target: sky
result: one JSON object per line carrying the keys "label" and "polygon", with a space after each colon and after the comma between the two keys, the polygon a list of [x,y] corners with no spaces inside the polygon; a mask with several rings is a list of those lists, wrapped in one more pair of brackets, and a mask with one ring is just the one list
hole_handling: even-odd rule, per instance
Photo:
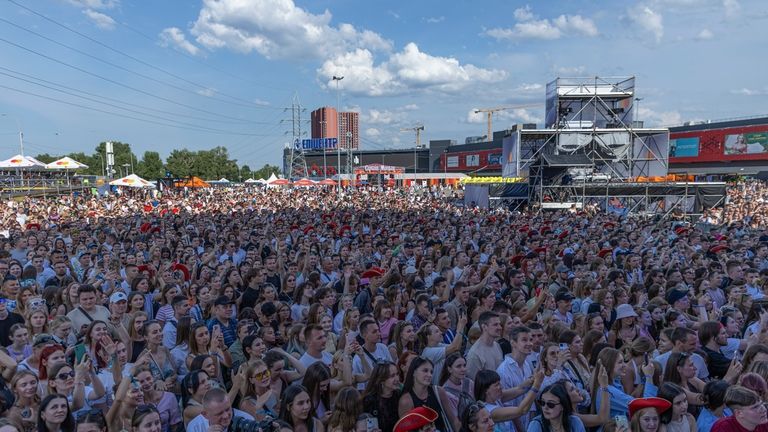
{"label": "sky", "polygon": [[[494,131],[519,123],[543,122],[545,84],[559,77],[636,77],[636,97],[641,98],[638,118],[650,126],[672,126],[691,121],[765,115],[767,90],[768,1],[760,0],[622,0],[520,1],[506,0],[398,1],[206,0],[198,1],[98,0],[1,0],[0,17],[0,159],[19,153],[18,131],[23,131],[25,154],[91,152],[100,141],[112,140],[130,143],[137,156],[153,149],[165,157],[174,149],[197,150],[225,146],[232,157],[254,169],[268,163],[281,166],[282,149],[291,139],[291,104],[298,101],[304,109],[302,120],[309,120],[309,111],[325,105],[360,112],[361,149],[412,148],[416,134],[403,130],[423,124],[422,140],[451,139],[463,144],[465,137],[486,134],[485,116],[474,109],[505,107],[494,115]],[[302,121],[301,128],[309,132],[309,123]]]}

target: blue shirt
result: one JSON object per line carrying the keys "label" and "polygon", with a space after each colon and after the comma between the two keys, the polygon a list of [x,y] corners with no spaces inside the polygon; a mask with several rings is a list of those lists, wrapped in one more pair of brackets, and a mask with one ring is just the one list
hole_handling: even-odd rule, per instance
{"label": "blue shirt", "polygon": [[[613,383],[607,387],[609,393],[611,397],[610,402],[610,414],[611,418],[619,415],[623,415],[629,417],[629,403],[635,399],[635,398],[625,393],[621,384],[621,380],[617,378]],[[643,398],[648,397],[655,397],[659,389],[649,380],[644,387]],[[596,406],[599,411],[603,392],[598,390],[596,397]]]}
{"label": "blue shirt", "polygon": [[223,336],[225,345],[228,347],[237,340],[236,327],[236,320],[230,319],[226,324],[221,322],[216,318],[212,318],[207,321],[207,326],[212,338],[214,324],[215,325],[219,324]]}
{"label": "blue shirt", "polygon": [[[720,417],[715,416],[713,413],[706,408],[703,408],[700,413],[696,421],[697,425],[697,432],[709,432],[712,428],[713,425]],[[732,413],[730,409],[726,407],[723,411],[723,417],[726,417],[732,415]]]}

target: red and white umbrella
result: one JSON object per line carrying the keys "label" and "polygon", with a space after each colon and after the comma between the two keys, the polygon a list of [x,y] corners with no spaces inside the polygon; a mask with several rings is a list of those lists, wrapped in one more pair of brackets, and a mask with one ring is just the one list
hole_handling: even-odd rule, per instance
{"label": "red and white umbrella", "polygon": [[127,176],[110,182],[110,185],[115,186],[120,186],[136,188],[155,188],[156,186],[152,183],[134,174],[132,174]]}

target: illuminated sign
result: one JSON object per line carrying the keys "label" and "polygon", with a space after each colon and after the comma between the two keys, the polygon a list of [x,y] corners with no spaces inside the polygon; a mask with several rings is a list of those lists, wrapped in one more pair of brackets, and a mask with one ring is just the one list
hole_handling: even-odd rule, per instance
{"label": "illuminated sign", "polygon": [[311,139],[295,140],[294,145],[296,149],[313,150],[336,149],[338,141],[337,138],[313,138]]}

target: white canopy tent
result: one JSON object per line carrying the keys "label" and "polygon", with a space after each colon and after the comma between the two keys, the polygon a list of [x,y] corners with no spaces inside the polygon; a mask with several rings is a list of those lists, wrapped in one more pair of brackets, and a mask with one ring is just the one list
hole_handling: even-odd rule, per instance
{"label": "white canopy tent", "polygon": [[[69,173],[69,170],[75,170],[83,168],[88,168],[88,166],[73,159],[66,156],[45,165],[45,168],[51,170],[65,170],[66,179],[69,186],[71,185],[68,173]],[[58,190],[58,183],[57,188]]]}
{"label": "white canopy tent", "polygon": [[73,159],[66,156],[62,158],[45,165],[46,170],[47,169],[57,170],[61,169],[68,170],[72,169],[72,170],[84,168],[88,168],[88,166]]}
{"label": "white canopy tent", "polygon": [[24,156],[19,154],[8,159],[0,161],[0,169],[40,169],[45,167],[45,164],[34,158],[30,156]]}
{"label": "white canopy tent", "polygon": [[155,188],[156,186],[152,183],[134,174],[131,174],[127,176],[110,182],[110,186],[121,186],[135,188]]}

